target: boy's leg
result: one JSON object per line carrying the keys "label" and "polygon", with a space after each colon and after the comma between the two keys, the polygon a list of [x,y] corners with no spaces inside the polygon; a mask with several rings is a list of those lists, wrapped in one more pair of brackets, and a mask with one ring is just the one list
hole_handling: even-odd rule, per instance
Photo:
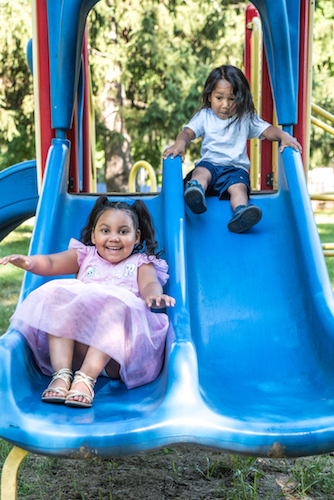
{"label": "boy's leg", "polygon": [[247,206],[249,201],[248,194],[248,190],[246,184],[242,183],[237,183],[230,186],[229,186],[228,190],[227,190],[230,196],[230,201],[231,207],[233,211],[240,205]]}
{"label": "boy's leg", "polygon": [[232,217],[228,224],[228,228],[231,232],[238,233],[244,232],[252,227],[260,221],[262,216],[262,212],[260,208],[252,205],[248,206],[249,199],[247,186],[243,183],[237,183],[229,186],[228,191],[230,198],[231,207],[233,211]]}
{"label": "boy's leg", "polygon": [[208,169],[204,167],[198,166],[192,172],[191,179],[189,180],[197,180],[198,182],[202,187],[204,191],[204,193],[207,189],[211,180],[211,173]]}
{"label": "boy's leg", "polygon": [[208,187],[211,180],[211,173],[207,168],[199,166],[194,169],[191,175],[190,180],[186,183],[185,187],[184,196],[185,201],[189,207],[194,213],[199,214],[205,212],[207,208],[206,203],[205,197],[205,193]]}

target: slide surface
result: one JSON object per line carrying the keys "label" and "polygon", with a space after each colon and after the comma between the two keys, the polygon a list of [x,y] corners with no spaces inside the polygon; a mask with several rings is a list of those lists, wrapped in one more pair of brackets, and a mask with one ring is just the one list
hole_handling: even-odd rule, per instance
{"label": "slide surface", "polygon": [[35,160],[31,160],[7,168],[0,172],[0,241],[8,235],[13,230],[23,222],[35,214],[38,200],[37,176]]}
{"label": "slide surface", "polygon": [[[328,452],[334,449],[334,305],[333,296],[306,187],[300,155],[287,148],[280,159],[279,192],[251,198],[263,211],[263,220],[248,233],[238,235],[229,233],[226,226],[230,216],[229,203],[213,198],[208,199],[208,212],[197,217],[184,208],[180,158],[165,160],[163,190],[158,196],[147,195],[144,199],[154,218],[160,245],[165,247],[170,269],[168,292],[177,298],[177,307],[169,312],[171,324],[167,340],[165,364],[161,374],[153,383],[128,391],[121,382],[99,379],[92,409],[83,410],[41,403],[41,394],[49,381],[36,367],[26,343],[18,332],[10,330],[0,340],[0,399],[0,436],[27,450],[47,455],[85,458],[92,456],[112,457],[136,453],[175,443],[195,443],[231,452],[276,457],[309,455]],[[69,151],[67,140],[54,139],[49,156],[49,165],[39,204],[31,253],[59,251],[66,249],[70,237],[77,237],[95,201],[95,196],[66,194]],[[26,273],[20,299],[45,279]],[[130,202],[135,198],[122,196]]]}

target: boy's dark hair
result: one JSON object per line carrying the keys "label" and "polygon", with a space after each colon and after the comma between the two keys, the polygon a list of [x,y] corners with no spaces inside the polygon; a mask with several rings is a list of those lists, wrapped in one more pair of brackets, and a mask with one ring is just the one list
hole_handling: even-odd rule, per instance
{"label": "boy's dark hair", "polygon": [[235,97],[234,104],[236,108],[235,115],[236,113],[236,121],[240,122],[243,116],[248,115],[253,120],[255,112],[255,109],[248,81],[242,71],[236,67],[231,65],[223,65],[211,71],[205,83],[203,92],[202,93],[202,98],[203,104],[201,109],[211,108],[211,104],[209,98],[219,80],[224,80],[230,83]]}
{"label": "boy's dark hair", "polygon": [[132,254],[138,253],[143,250],[148,255],[153,255],[159,258],[165,252],[163,251],[157,252],[158,244],[155,238],[155,229],[149,212],[144,202],[137,200],[131,205],[125,202],[110,202],[106,196],[100,196],[97,200],[88,218],[86,226],[82,229],[80,239],[81,242],[88,246],[93,246],[91,239],[91,235],[101,215],[107,210],[113,209],[116,210],[124,210],[129,214],[133,221],[135,232],[139,229],[141,233],[140,239],[140,243],[134,247]]}

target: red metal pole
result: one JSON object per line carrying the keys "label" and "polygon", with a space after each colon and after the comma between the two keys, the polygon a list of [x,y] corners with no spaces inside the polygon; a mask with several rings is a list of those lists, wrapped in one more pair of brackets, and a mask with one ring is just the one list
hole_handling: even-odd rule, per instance
{"label": "red metal pole", "polygon": [[38,51],[38,55],[39,101],[40,125],[41,155],[42,164],[41,167],[42,178],[43,177],[45,169],[48,151],[52,140],[55,136],[55,132],[51,127],[51,102],[50,79],[49,50],[48,25],[47,18],[47,9],[46,0],[37,0],[36,6],[37,12]]}
{"label": "red metal pole", "polygon": [[84,75],[84,103],[83,112],[82,135],[82,146],[83,176],[83,192],[91,192],[91,175],[90,171],[91,167],[91,161],[89,133],[90,133],[89,126],[89,122],[90,118],[89,113],[89,83],[88,60],[88,50],[87,46],[88,32],[86,25],[83,49],[83,57],[84,65],[83,63]]}
{"label": "red metal pole", "polygon": [[[261,115],[262,119],[270,123],[273,123],[273,100],[270,81],[269,77],[269,73],[266,55],[263,46],[262,78],[262,82]],[[272,143],[266,139],[261,142],[261,190],[273,190],[273,185],[267,185],[267,175],[272,174]]]}

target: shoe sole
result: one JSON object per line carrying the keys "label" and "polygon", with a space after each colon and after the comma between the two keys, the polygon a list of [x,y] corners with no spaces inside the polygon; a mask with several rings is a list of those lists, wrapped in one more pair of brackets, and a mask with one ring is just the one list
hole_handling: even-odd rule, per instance
{"label": "shoe sole", "polygon": [[91,408],[92,406],[92,404],[90,403],[86,403],[75,401],[67,401],[66,399],[65,404],[65,406],[76,408]]}
{"label": "shoe sole", "polygon": [[67,398],[62,398],[42,397],[42,402],[46,403],[59,404],[64,404],[66,399]]}
{"label": "shoe sole", "polygon": [[255,206],[249,206],[245,211],[241,213],[239,217],[228,224],[228,228],[231,232],[236,233],[240,233],[245,231],[249,229],[255,225],[261,220],[262,216],[262,212],[260,208]]}
{"label": "shoe sole", "polygon": [[194,187],[188,187],[184,193],[184,198],[186,203],[193,213],[197,214],[201,214],[207,210],[207,206],[205,201],[205,197],[202,192],[198,188]]}

